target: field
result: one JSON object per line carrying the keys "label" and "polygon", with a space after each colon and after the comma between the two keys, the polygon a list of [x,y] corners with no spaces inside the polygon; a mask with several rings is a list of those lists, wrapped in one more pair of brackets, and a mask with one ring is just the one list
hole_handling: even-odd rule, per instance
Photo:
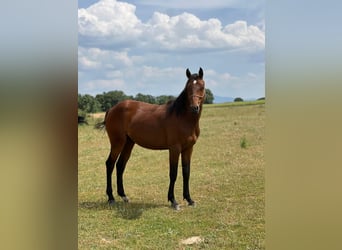
{"label": "field", "polygon": [[[185,201],[182,201],[182,178],[180,169],[175,188],[175,196],[181,207],[180,211],[172,210],[167,200],[168,180],[168,152],[143,149],[136,145],[128,162],[124,176],[124,184],[126,193],[130,199],[130,203],[125,203],[116,195],[116,176],[113,172],[113,192],[117,202],[112,208],[108,206],[106,193],[105,161],[109,152],[109,142],[105,132],[96,130],[92,126],[101,115],[88,119],[89,125],[79,126],[78,139],[79,144],[78,151],[79,166],[78,187],[78,249],[85,249],[247,249],[265,249],[265,197],[264,162],[265,102],[255,102],[248,105],[224,104],[204,106],[200,122],[201,134],[194,148],[191,168],[190,191],[197,207],[188,207]],[[187,245],[183,240],[196,236],[200,241]]]}

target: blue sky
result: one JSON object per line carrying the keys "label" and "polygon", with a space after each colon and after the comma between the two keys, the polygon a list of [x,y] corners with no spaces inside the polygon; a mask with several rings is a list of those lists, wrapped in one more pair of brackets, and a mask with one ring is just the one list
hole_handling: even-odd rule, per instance
{"label": "blue sky", "polygon": [[264,16],[265,0],[250,1],[244,0],[213,0],[209,1],[197,0],[183,1],[177,0],[171,1],[135,0],[127,1],[105,0],[96,1],[92,0],[79,0],[78,19],[79,40],[78,61],[79,93],[94,95],[112,90],[121,90],[130,96],[139,93],[156,95],[178,95],[183,88],[186,81],[185,71],[187,67],[192,72],[198,72],[199,66],[203,68],[206,85],[216,96],[241,97],[248,99],[257,98],[265,96],[265,20]]}

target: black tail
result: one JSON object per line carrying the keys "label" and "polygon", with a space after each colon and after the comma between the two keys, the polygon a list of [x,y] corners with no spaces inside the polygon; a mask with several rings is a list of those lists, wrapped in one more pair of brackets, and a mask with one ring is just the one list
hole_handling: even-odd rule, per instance
{"label": "black tail", "polygon": [[95,129],[99,129],[100,130],[105,128],[105,121],[101,121],[103,122],[96,123],[94,126]]}
{"label": "black tail", "polygon": [[105,115],[104,121],[100,122],[95,124],[94,127],[96,129],[101,129],[99,130],[104,129],[105,129],[105,123],[108,111],[107,111]]}

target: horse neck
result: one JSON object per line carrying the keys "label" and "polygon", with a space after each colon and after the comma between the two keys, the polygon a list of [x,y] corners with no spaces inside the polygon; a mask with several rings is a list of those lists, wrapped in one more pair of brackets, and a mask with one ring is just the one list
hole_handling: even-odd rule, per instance
{"label": "horse neck", "polygon": [[[171,102],[166,104],[167,111],[168,115],[173,113],[178,117],[183,117],[183,121],[184,119],[188,122],[195,123],[199,124],[198,123],[201,115],[203,103],[200,104],[200,109],[199,114],[194,114],[191,110],[189,102],[188,104],[187,96],[186,87],[181,93],[175,100]],[[186,110],[184,110],[184,107],[186,107]]]}
{"label": "horse neck", "polygon": [[186,111],[183,115],[185,121],[189,124],[189,123],[195,126],[198,126],[202,111],[202,103],[200,106],[200,110],[198,114],[193,113],[190,109]]}

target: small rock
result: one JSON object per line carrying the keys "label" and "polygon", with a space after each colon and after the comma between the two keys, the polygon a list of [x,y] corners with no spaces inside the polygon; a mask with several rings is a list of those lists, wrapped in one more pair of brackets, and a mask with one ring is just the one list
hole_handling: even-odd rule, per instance
{"label": "small rock", "polygon": [[101,241],[103,243],[109,244],[112,242],[104,238],[102,238]]}
{"label": "small rock", "polygon": [[195,236],[191,237],[181,241],[182,244],[187,245],[197,244],[202,242],[204,240],[200,237],[198,236]]}

